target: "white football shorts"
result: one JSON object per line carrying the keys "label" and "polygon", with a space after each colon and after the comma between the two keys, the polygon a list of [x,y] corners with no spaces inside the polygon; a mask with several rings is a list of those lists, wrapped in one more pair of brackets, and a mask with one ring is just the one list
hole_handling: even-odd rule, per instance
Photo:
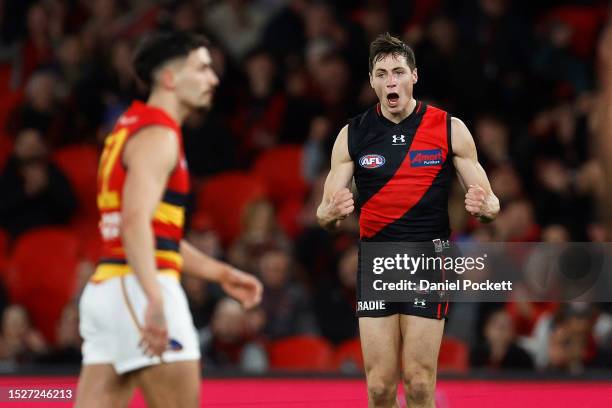
{"label": "white football shorts", "polygon": [[[99,283],[88,282],[80,299],[79,309],[80,315],[80,333],[83,340],[82,350],[83,358],[83,365],[100,364],[112,364],[119,375],[141,368],[162,363],[160,357],[147,357],[139,345],[141,338],[139,330],[130,313],[121,288],[121,279],[124,279],[127,297],[136,316],[139,326],[143,327],[145,308],[147,303],[144,292],[133,273],[120,277],[114,277]],[[188,305],[187,299],[183,289],[175,276],[158,274],[158,278],[164,299],[164,308],[170,342],[168,349],[162,354],[163,363],[200,359],[200,354],[198,337]]]}

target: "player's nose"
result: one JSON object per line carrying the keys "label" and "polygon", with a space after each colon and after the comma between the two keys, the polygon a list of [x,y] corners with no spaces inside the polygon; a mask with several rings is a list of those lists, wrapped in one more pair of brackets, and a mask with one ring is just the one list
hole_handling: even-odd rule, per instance
{"label": "player's nose", "polygon": [[212,73],[211,76],[210,83],[212,87],[216,87],[218,86],[220,81],[219,80],[218,75],[217,77],[216,73]]}

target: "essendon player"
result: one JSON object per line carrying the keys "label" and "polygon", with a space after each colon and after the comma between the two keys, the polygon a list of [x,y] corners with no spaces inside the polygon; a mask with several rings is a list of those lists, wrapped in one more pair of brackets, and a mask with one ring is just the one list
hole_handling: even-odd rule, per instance
{"label": "essendon player", "polygon": [[[360,210],[360,235],[362,242],[431,242],[438,239],[443,241],[449,238],[448,199],[454,169],[466,191],[465,209],[484,222],[495,218],[499,210],[498,200],[492,192],[486,174],[478,162],[473,138],[463,122],[441,110],[413,98],[413,87],[418,78],[413,51],[399,39],[386,34],[378,37],[370,46],[369,67],[370,83],[380,102],[353,119],[340,131],[332,151],[331,168],[325,184],[323,200],[317,211],[318,222],[325,228],[334,229],[357,205]],[[370,407],[396,407],[397,381],[402,377],[409,407],[433,407],[438,354],[448,307],[448,302],[429,302],[423,298],[404,303],[392,303],[381,301],[361,301],[358,287],[357,312],[367,380]],[[347,187],[354,176],[357,192],[357,204]]]}
{"label": "essendon player", "polygon": [[100,228],[104,244],[102,257],[92,278],[85,288],[80,303],[80,331],[83,338],[83,365],[77,392],[76,407],[125,407],[135,387],[140,387],[149,407],[198,407],[200,383],[199,344],[185,295],[180,284],[180,272],[221,283],[226,292],[249,308],[261,300],[261,283],[255,278],[201,253],[182,239],[189,178],[184,155],[180,124],[193,109],[210,107],[218,79],[213,70],[206,41],[201,37],[185,33],[170,33],[152,36],[136,53],[135,68],[138,75],[152,89],[147,103],[134,102],[118,120],[113,131],[107,138],[100,162],[98,178],[98,205],[101,215]]}

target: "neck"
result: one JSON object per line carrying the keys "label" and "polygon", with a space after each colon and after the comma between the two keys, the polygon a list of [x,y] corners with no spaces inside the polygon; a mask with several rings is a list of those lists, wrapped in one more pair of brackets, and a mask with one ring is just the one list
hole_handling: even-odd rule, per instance
{"label": "neck", "polygon": [[181,125],[190,112],[188,108],[181,104],[179,102],[173,93],[166,92],[161,90],[152,92],[147,102],[148,105],[158,108],[167,113],[170,117],[176,121],[179,126]]}
{"label": "neck", "polygon": [[416,106],[416,100],[412,96],[410,100],[407,104],[405,108],[398,112],[394,113],[389,112],[384,104],[380,102],[381,111],[383,116],[387,119],[396,124],[400,122],[409,116],[414,110]]}

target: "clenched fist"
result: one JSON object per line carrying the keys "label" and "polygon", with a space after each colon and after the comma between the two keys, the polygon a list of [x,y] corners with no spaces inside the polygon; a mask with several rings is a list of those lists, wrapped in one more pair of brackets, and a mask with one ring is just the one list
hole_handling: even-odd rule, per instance
{"label": "clenched fist", "polygon": [[483,188],[477,185],[470,185],[468,190],[465,196],[465,208],[471,215],[475,216],[479,216],[483,215],[487,195]]}
{"label": "clenched fist", "polygon": [[354,204],[353,195],[348,188],[344,188],[337,191],[332,197],[330,204],[330,216],[335,219],[340,220],[345,219],[350,213],[354,211]]}

